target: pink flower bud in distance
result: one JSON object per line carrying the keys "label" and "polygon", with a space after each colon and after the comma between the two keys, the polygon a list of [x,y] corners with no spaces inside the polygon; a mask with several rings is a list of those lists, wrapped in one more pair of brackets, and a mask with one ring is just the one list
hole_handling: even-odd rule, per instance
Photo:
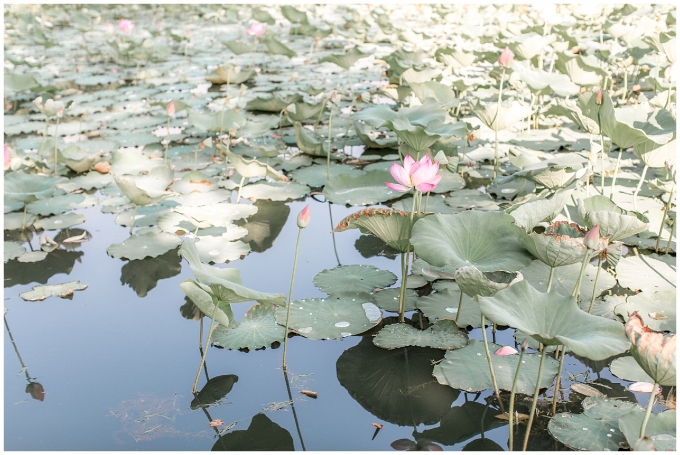
{"label": "pink flower bud in distance", "polygon": [[297,220],[297,224],[300,229],[307,227],[310,221],[310,212],[309,205],[307,205],[298,215]]}
{"label": "pink flower bud in distance", "polygon": [[498,62],[501,66],[505,68],[509,68],[512,65],[514,56],[513,52],[506,46],[499,56]]}
{"label": "pink flower bud in distance", "polygon": [[171,101],[166,107],[166,112],[168,116],[173,116],[175,113],[175,108],[174,101]]}
{"label": "pink flower bud in distance", "polygon": [[510,346],[504,346],[496,350],[494,354],[500,356],[504,356],[518,354],[517,350]]}
{"label": "pink flower bud in distance", "polygon": [[598,250],[600,241],[599,232],[599,225],[595,225],[591,230],[587,232],[583,241],[584,245],[588,248],[592,250]]}
{"label": "pink flower bud in distance", "polygon": [[600,88],[598,91],[596,95],[595,103],[598,105],[601,105],[602,103],[603,94]]}

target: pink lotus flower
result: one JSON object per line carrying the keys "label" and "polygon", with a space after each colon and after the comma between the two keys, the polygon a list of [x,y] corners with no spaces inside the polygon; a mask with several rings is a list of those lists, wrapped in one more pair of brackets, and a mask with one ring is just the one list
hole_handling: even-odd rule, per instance
{"label": "pink lotus flower", "polygon": [[511,67],[512,63],[513,63],[514,55],[512,51],[506,46],[499,56],[498,62],[502,67],[507,68]]}
{"label": "pink lotus flower", "polygon": [[166,112],[168,116],[173,116],[175,113],[175,108],[174,101],[173,99],[166,107]]}
{"label": "pink lotus flower", "polygon": [[493,354],[500,356],[504,356],[518,354],[517,350],[510,346],[504,346],[500,348]]}
{"label": "pink lotus flower", "polygon": [[[629,386],[629,390],[640,393],[651,393],[654,389],[654,384],[646,382],[637,382],[635,383],[634,383]],[[657,388],[657,394],[660,393],[660,388]]]}
{"label": "pink lotus flower", "polygon": [[598,89],[596,96],[595,102],[597,105],[601,105],[602,103],[603,94],[601,89]]}
{"label": "pink lotus flower", "polygon": [[310,221],[310,212],[309,205],[307,205],[298,215],[297,219],[297,223],[298,227],[302,229],[308,226],[308,225]]}
{"label": "pink lotus flower", "polygon": [[11,158],[9,150],[7,146],[8,145],[4,145],[4,170],[5,170],[9,169]]}
{"label": "pink lotus flower", "polygon": [[120,19],[118,22],[118,28],[122,31],[126,33],[130,33],[134,27],[134,26],[133,22],[127,19]]}
{"label": "pink lotus flower", "polygon": [[217,419],[212,421],[211,421],[209,425],[212,427],[224,426],[224,422],[219,419]]}
{"label": "pink lotus flower", "polygon": [[260,37],[261,36],[265,33],[266,29],[265,29],[264,25],[256,21],[251,26],[245,33],[250,36],[256,36]]}
{"label": "pink lotus flower", "polygon": [[586,247],[592,250],[596,250],[600,249],[599,225],[595,225],[585,236],[583,242]]}
{"label": "pink lotus flower", "polygon": [[428,156],[425,156],[416,163],[412,157],[407,155],[404,160],[404,165],[403,167],[396,163],[393,163],[390,169],[390,173],[398,183],[385,182],[386,186],[393,190],[400,192],[406,192],[413,188],[423,193],[428,192],[434,189],[441,179],[443,175],[442,173],[437,174],[439,167],[438,163],[432,162]]}

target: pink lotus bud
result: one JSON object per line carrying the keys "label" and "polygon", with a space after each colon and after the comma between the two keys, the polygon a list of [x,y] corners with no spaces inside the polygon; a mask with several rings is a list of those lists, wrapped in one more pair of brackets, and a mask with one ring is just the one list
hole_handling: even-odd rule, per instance
{"label": "pink lotus bud", "polygon": [[298,215],[297,220],[297,224],[300,229],[307,227],[310,221],[310,212],[309,205],[307,205]]}
{"label": "pink lotus bud", "polygon": [[254,22],[251,26],[245,33],[250,36],[261,36],[265,33],[266,29],[265,29],[264,25],[258,22]]}
{"label": "pink lotus bud", "polygon": [[498,62],[501,66],[505,68],[509,68],[512,65],[514,56],[513,52],[506,46],[499,56]]}
{"label": "pink lotus bud", "polygon": [[597,92],[595,101],[597,105],[601,105],[603,96],[602,91],[601,89],[598,89],[598,92]]}
{"label": "pink lotus bud", "polygon": [[599,225],[595,225],[591,230],[587,232],[583,241],[584,245],[588,248],[592,250],[598,250],[600,242],[599,229]]}
{"label": "pink lotus bud", "polygon": [[500,356],[504,356],[518,354],[517,350],[510,346],[504,346],[493,353],[496,355]]}
{"label": "pink lotus bud", "polygon": [[166,107],[166,112],[168,116],[173,116],[175,113],[175,108],[174,101],[171,101]]}
{"label": "pink lotus bud", "polygon": [[118,28],[122,31],[126,33],[130,33],[134,27],[134,25],[131,20],[125,19],[120,19],[118,22]]}
{"label": "pink lotus bud", "polygon": [[4,145],[4,168],[5,170],[9,169],[11,158],[9,150],[7,146],[8,145]]}
{"label": "pink lotus bud", "polygon": [[[654,384],[646,382],[637,382],[635,383],[634,383],[629,386],[629,390],[640,393],[651,393],[654,389]],[[660,393],[660,389],[658,387],[656,394]]]}

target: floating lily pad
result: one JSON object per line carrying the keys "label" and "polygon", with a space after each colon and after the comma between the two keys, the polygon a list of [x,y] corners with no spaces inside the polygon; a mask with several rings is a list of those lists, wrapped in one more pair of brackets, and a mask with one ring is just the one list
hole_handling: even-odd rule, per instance
{"label": "floating lily pad", "polygon": [[231,350],[246,349],[252,350],[269,347],[276,342],[282,343],[285,336],[285,327],[281,325],[277,324],[275,317],[276,308],[272,305],[257,304],[247,310],[242,321],[235,327],[231,328],[221,325],[214,331],[212,339],[214,344]]}
{"label": "floating lily pad", "polygon": [[625,356],[623,357],[619,357],[613,360],[610,366],[610,370],[612,374],[625,381],[638,382],[645,382],[653,384],[654,380],[643,370],[633,356]]}
{"label": "floating lily pad", "polygon": [[232,221],[242,219],[257,213],[257,206],[244,204],[219,203],[210,205],[196,207],[188,206],[177,207],[173,210],[182,215],[193,219],[192,223],[196,226],[196,222],[203,222],[215,226],[229,226]]}
{"label": "floating lily pad", "polygon": [[395,349],[410,346],[428,347],[436,349],[448,350],[461,348],[467,345],[468,339],[467,335],[459,329],[455,322],[448,320],[440,320],[430,327],[423,330],[419,330],[412,326],[404,323],[391,324],[385,326],[381,329],[373,340],[375,345],[384,349]]}
{"label": "floating lily pad", "polygon": [[621,286],[634,290],[640,290],[647,293],[653,293],[659,291],[676,291],[676,271],[667,264],[658,259],[657,255],[648,255],[629,256],[621,259],[617,266],[617,278]]}
{"label": "floating lily pad", "polygon": [[398,197],[400,194],[388,188],[384,182],[393,181],[391,174],[387,171],[378,170],[374,170],[358,175],[341,174],[329,180],[323,190],[324,197],[332,203],[354,205],[371,205],[380,203]]}
{"label": "floating lily pad", "polygon": [[[219,189],[205,193],[195,192],[178,196],[171,196],[166,200],[176,202],[180,205],[186,207],[194,207],[214,205],[229,200],[231,197],[232,191],[229,189]],[[245,207],[249,207],[246,204]]]}
{"label": "floating lily pad", "polygon": [[98,199],[94,196],[80,193],[82,194],[69,194],[33,201],[27,205],[27,212],[30,213],[44,216],[63,213],[75,209],[89,207],[98,203]]}
{"label": "floating lily pad", "polygon": [[292,182],[265,182],[261,181],[254,184],[243,186],[241,193],[242,197],[253,200],[262,200],[283,201],[299,199],[309,194],[310,190],[308,186]]}
{"label": "floating lily pad", "polygon": [[643,314],[646,325],[656,331],[669,331],[673,333],[676,331],[676,304],[677,300],[675,291],[658,291],[652,294],[645,292],[627,297],[626,302],[617,306],[614,311],[626,321],[628,320],[628,315],[636,311],[642,316]]}
{"label": "floating lily pad", "polygon": [[183,242],[177,236],[165,233],[153,233],[143,234],[145,235],[133,235],[121,243],[112,245],[107,248],[107,253],[111,256],[116,258],[137,259],[142,259],[146,257],[157,257],[179,246]]}
{"label": "floating lily pad", "polygon": [[[382,290],[373,294],[373,298],[377,306],[383,310],[395,313],[399,312],[399,304],[400,288],[391,288]],[[416,303],[418,299],[418,293],[412,290],[408,289],[406,290],[405,305],[405,312],[416,310]]]}
{"label": "floating lily pad", "polygon": [[197,249],[202,262],[207,263],[221,263],[233,261],[246,256],[250,251],[250,245],[241,241],[231,241],[231,236],[229,234],[220,236],[201,236],[196,244]]}
{"label": "floating lily pad", "polygon": [[[375,305],[368,294],[357,293],[348,295],[331,295],[323,300],[319,298],[298,300],[291,302],[289,326],[299,334],[309,339],[337,339],[362,333],[377,325],[382,319],[382,312]],[[276,311],[276,322],[284,326],[286,322],[287,307],[279,307]]]}
{"label": "floating lily pad", "polygon": [[346,266],[339,266],[333,269],[323,271],[314,276],[313,280],[315,285],[328,294],[340,292],[371,292],[375,289],[385,288],[390,286],[396,282],[397,278],[392,272],[367,265],[348,265]]}
{"label": "floating lily pad", "polygon": [[95,170],[84,175],[72,178],[71,181],[72,184],[76,185],[76,188],[81,189],[89,190],[95,188],[100,189],[106,186],[114,183],[114,177],[110,174],[101,174]]}
{"label": "floating lily pad", "polygon": [[[326,185],[327,170],[325,165],[321,165],[315,164],[315,165],[295,170],[290,174],[293,180],[305,185],[316,188]],[[341,174],[356,175],[362,174],[362,171],[345,164],[336,164],[332,163],[330,167],[330,172],[331,178]]]}
{"label": "floating lily pad", "polygon": [[238,376],[230,374],[231,375],[221,375],[209,379],[204,387],[200,390],[195,398],[191,401],[190,408],[194,410],[201,408],[205,408],[219,405],[220,403],[232,389],[235,383],[238,382]]}
{"label": "floating lily pad", "polygon": [[48,253],[43,251],[32,251],[23,254],[17,257],[17,261],[24,263],[30,263],[42,261],[48,257]]}
{"label": "floating lily pad", "polygon": [[36,286],[30,291],[19,294],[25,301],[41,301],[52,296],[57,296],[64,298],[72,299],[74,291],[78,291],[86,289],[88,286],[85,284],[80,284],[79,281],[73,281],[62,284],[41,286]]}
{"label": "floating lily pad", "polygon": [[26,228],[32,226],[35,221],[39,220],[37,216],[31,214],[27,214],[24,216],[23,212],[13,212],[4,214],[4,230],[14,230],[21,229],[22,227]]}
{"label": "floating lily pad", "polygon": [[[469,392],[477,392],[493,388],[489,367],[483,342],[472,339],[466,347],[459,349],[447,351],[443,361],[434,367],[433,376],[442,384]],[[519,359],[519,355],[498,356],[491,354],[493,366],[498,388],[504,390],[511,390]],[[537,377],[536,373],[540,360],[540,354],[525,354],[516,387],[518,393],[529,394],[535,390]],[[543,375],[541,379],[540,388],[550,388],[558,370],[558,362],[549,357],[545,357]],[[493,343],[489,343],[489,349],[492,354],[502,346]]]}
{"label": "floating lily pad", "polygon": [[[436,293],[418,299],[417,306],[430,321],[448,319],[455,320],[458,312],[461,291],[458,289],[443,289]],[[464,327],[471,326],[474,328],[481,326],[481,312],[479,308],[479,304],[471,297],[464,293],[460,317],[458,319],[458,323],[459,327]]]}
{"label": "floating lily pad", "polygon": [[47,218],[44,218],[34,223],[34,227],[45,230],[64,229],[85,222],[85,216],[81,214],[71,213],[66,213],[68,214],[59,215]]}
{"label": "floating lily pad", "polygon": [[4,241],[4,262],[14,259],[20,256],[27,251],[26,249],[18,243],[9,241]]}

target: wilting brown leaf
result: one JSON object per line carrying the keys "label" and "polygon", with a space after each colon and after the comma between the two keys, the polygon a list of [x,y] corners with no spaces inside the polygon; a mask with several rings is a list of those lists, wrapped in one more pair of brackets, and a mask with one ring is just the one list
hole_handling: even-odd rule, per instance
{"label": "wilting brown leaf", "polygon": [[606,397],[606,395],[598,390],[592,387],[585,384],[578,383],[574,383],[569,387],[574,391],[588,397]]}
{"label": "wilting brown leaf", "polygon": [[[513,421],[517,424],[519,424],[526,425],[529,419],[528,415],[516,412],[514,414]],[[502,420],[509,420],[509,414],[507,413],[503,413],[501,414],[495,416],[495,417]]]}
{"label": "wilting brown leaf", "polygon": [[94,165],[94,170],[95,170],[102,174],[110,173],[111,168],[111,164],[109,162],[105,161],[100,161]]}
{"label": "wilting brown leaf", "polygon": [[378,429],[382,429],[383,427],[383,425],[376,423],[372,423],[372,426],[376,427]]}
{"label": "wilting brown leaf", "polygon": [[312,398],[314,398],[316,399],[318,394],[319,393],[307,390],[302,390],[301,393]]}
{"label": "wilting brown leaf", "polygon": [[216,427],[225,425],[224,424],[222,420],[217,419],[212,421],[211,421],[209,425],[212,427]]}

